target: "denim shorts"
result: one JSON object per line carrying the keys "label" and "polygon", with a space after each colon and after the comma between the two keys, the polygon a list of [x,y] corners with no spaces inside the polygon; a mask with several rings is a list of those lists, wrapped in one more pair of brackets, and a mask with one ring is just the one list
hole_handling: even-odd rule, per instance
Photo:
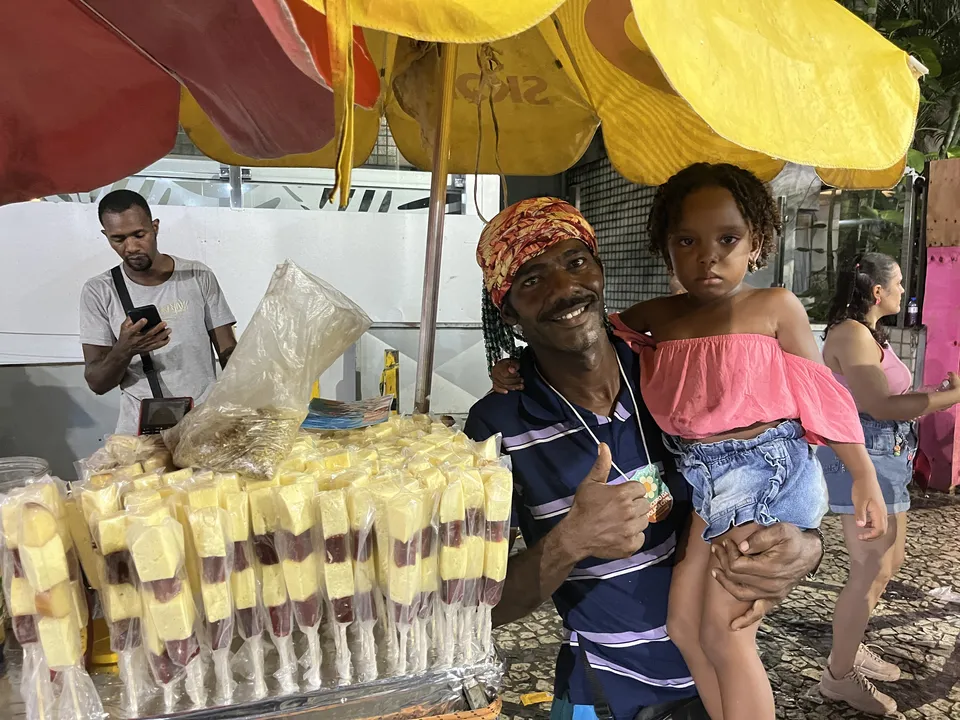
{"label": "denim shorts", "polygon": [[677,457],[678,468],[692,488],[694,509],[707,525],[702,537],[709,541],[725,533],[733,527],[753,522],[763,526],[784,522],[806,529],[818,528],[827,508],[827,496],[823,473],[815,452],[804,439],[805,432],[799,422],[787,421],[748,440],[725,440],[713,443],[686,443],[675,437],[665,436],[665,444]]}
{"label": "denim shorts", "polygon": [[[917,445],[912,423],[893,421],[879,421],[866,414],[860,414],[860,420],[863,427],[867,452],[874,466],[887,509],[888,515],[906,512],[910,506],[910,497],[908,487],[913,477],[913,462]],[[852,495],[853,479],[846,467],[828,446],[818,448],[818,455],[823,467],[828,489],[830,511],[840,514],[854,514]]]}

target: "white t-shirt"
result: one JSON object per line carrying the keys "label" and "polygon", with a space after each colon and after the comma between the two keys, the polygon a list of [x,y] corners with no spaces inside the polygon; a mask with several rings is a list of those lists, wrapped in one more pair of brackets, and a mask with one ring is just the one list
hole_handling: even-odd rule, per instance
{"label": "white t-shirt", "polygon": [[[173,257],[175,265],[173,275],[159,286],[139,285],[125,276],[126,284],[134,307],[156,305],[162,320],[171,328],[170,342],[167,346],[151,353],[164,397],[192,397],[196,405],[204,400],[216,379],[216,361],[209,334],[215,328],[234,324],[235,320],[213,272],[202,263]],[[82,290],[80,300],[80,343],[111,348],[117,341],[120,327],[126,316],[113,282],[111,271],[107,271],[87,281]],[[135,435],[138,426],[140,401],[153,396],[138,354],[132,360],[120,384],[122,395],[120,414],[116,432]]]}

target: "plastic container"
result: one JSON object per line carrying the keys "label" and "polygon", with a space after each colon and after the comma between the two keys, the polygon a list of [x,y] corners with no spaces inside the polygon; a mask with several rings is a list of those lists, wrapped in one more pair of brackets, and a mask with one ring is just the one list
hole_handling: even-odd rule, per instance
{"label": "plastic container", "polygon": [[919,314],[919,309],[916,298],[910,298],[907,306],[906,315],[906,326],[913,327],[918,324]]}
{"label": "plastic container", "polygon": [[0,458],[0,493],[5,493],[12,489],[23,486],[29,482],[43,477],[49,473],[49,463],[42,458],[26,456],[17,456],[13,457]]}

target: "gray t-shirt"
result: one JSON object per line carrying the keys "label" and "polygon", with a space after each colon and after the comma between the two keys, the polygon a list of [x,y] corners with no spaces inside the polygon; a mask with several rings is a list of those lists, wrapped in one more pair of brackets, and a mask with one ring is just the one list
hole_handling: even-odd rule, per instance
{"label": "gray t-shirt", "polygon": [[[235,324],[235,320],[213,272],[202,263],[173,257],[175,267],[172,276],[163,284],[156,286],[139,285],[125,276],[127,287],[134,307],[156,305],[162,319],[171,329],[170,343],[152,354],[164,397],[192,397],[196,405],[204,400],[216,379],[216,362],[209,332],[218,327]],[[107,271],[87,281],[82,289],[80,301],[80,343],[111,348],[117,341],[120,327],[126,316],[115,288],[111,273]],[[120,414],[116,431],[125,434],[136,434],[141,399],[153,397],[139,356],[134,356],[120,384],[122,395]]]}

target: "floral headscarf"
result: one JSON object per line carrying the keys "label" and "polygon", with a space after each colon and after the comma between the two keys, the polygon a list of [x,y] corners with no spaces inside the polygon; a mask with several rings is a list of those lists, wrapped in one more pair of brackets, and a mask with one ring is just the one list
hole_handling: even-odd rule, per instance
{"label": "floral headscarf", "polygon": [[521,201],[501,211],[486,227],[481,234],[477,252],[477,261],[483,273],[485,287],[495,307],[500,308],[517,272],[529,260],[544,253],[551,247],[568,239],[577,239],[584,243],[595,256],[599,252],[594,230],[578,210],[567,202],[555,198],[541,197]]}

